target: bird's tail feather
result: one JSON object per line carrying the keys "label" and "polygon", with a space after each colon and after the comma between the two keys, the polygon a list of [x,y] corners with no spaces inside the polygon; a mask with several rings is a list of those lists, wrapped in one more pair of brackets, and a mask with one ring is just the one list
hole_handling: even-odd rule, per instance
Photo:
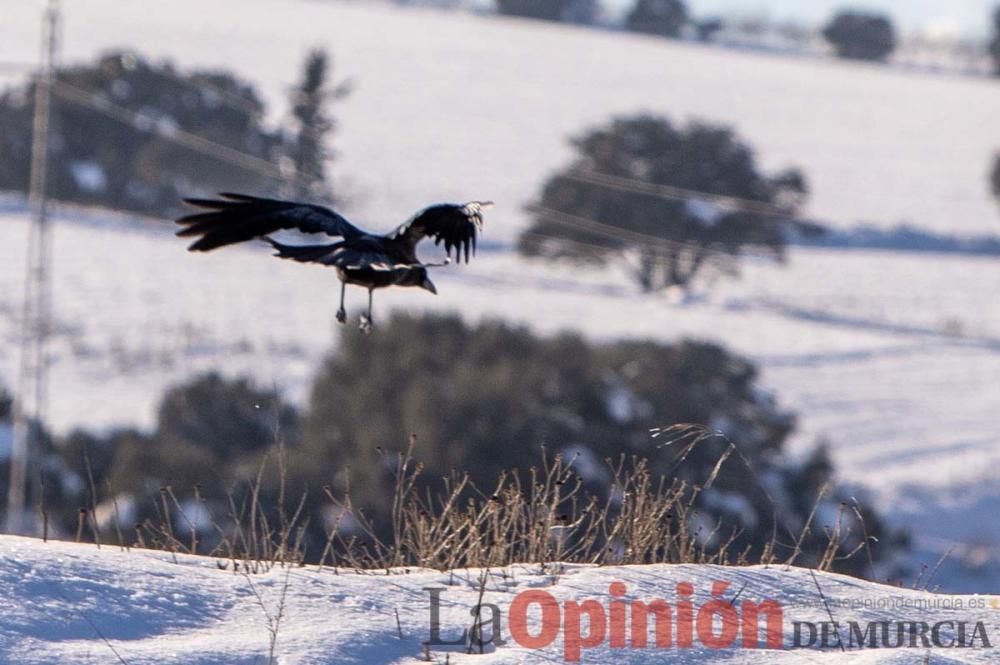
{"label": "bird's tail feather", "polygon": [[276,241],[270,238],[263,238],[269,245],[276,250],[275,256],[293,260],[300,262],[316,262],[329,255],[332,250],[337,246],[337,244],[323,245],[313,245],[297,246],[287,245]]}

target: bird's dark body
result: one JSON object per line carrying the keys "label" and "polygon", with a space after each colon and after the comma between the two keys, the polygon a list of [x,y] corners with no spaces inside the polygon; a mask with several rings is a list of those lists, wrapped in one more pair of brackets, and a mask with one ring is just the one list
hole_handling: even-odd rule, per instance
{"label": "bird's dark body", "polygon": [[376,289],[394,286],[420,286],[424,280],[415,269],[405,269],[390,271],[376,271],[368,269],[353,270],[347,269],[338,269],[338,276],[344,283]]}
{"label": "bird's dark body", "polygon": [[311,246],[291,246],[271,241],[270,243],[277,251],[276,256],[302,262],[322,263],[334,266],[342,283],[377,289],[392,286],[419,286],[422,281],[419,274],[420,268],[416,259],[409,259],[398,252],[388,252],[381,248],[371,248],[367,250],[387,265],[399,265],[404,267],[386,270],[376,270],[372,268],[343,266],[334,262],[345,258],[345,254],[358,252],[358,248],[345,246],[343,242],[331,245]]}
{"label": "bird's dark body", "polygon": [[[423,238],[432,237],[436,244],[443,243],[449,259],[453,249],[457,260],[469,260],[470,248],[474,253],[478,230],[482,225],[482,210],[489,203],[443,204],[429,207],[389,234],[375,235],[360,230],[336,212],[320,206],[234,194],[223,194],[220,200],[192,199],[187,203],[210,210],[176,220],[185,227],[176,235],[200,237],[189,247],[189,251],[205,251],[258,238],[265,238],[276,251],[276,256],[300,262],[317,263],[334,267],[342,284],[362,286],[369,290],[369,313],[362,317],[362,327],[370,329],[371,294],[373,290],[393,286],[416,286],[437,293],[427,274],[428,264],[420,263],[415,248]],[[271,239],[268,235],[283,229],[295,229],[308,233],[322,233],[343,239],[336,243],[319,245],[287,245]],[[343,303],[344,292],[342,287],[338,322],[346,319]]]}

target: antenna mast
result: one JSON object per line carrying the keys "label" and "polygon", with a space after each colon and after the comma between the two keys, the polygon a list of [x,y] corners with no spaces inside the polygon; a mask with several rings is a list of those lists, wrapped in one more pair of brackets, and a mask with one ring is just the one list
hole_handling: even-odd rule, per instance
{"label": "antenna mast", "polygon": [[22,320],[21,355],[15,401],[6,530],[12,533],[23,533],[27,527],[24,510],[27,492],[27,472],[33,449],[37,450],[41,424],[45,419],[47,403],[47,343],[51,328],[50,250],[51,245],[48,215],[47,184],[51,102],[60,14],[57,0],[51,0],[44,14],[40,65],[35,84],[32,150],[29,195],[33,218],[29,232],[27,265]]}

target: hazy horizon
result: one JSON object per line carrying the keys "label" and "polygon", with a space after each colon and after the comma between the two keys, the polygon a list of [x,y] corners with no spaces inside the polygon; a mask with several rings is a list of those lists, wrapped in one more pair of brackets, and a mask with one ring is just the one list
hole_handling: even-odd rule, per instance
{"label": "hazy horizon", "polygon": [[[868,9],[888,13],[904,33],[920,32],[940,37],[951,38],[960,36],[982,38],[990,33],[990,18],[995,8],[1000,7],[1000,0],[954,0],[946,3],[936,0],[814,0],[807,3],[797,0],[686,0],[690,12],[697,17],[721,14],[765,15],[775,21],[788,20],[814,25],[824,22],[838,10],[845,8]],[[625,12],[636,0],[598,0],[614,13]],[[492,4],[492,0],[474,0],[477,4],[486,5]]]}
{"label": "hazy horizon", "polygon": [[[688,9],[696,16],[718,13],[728,14],[739,13],[766,15],[775,20],[792,19],[812,24],[823,22],[836,11],[848,7],[877,10],[890,14],[901,29],[907,32],[928,32],[942,36],[959,36],[983,37],[990,32],[989,19],[995,7],[1000,6],[998,0],[952,0],[948,3],[937,0],[812,0],[806,3],[799,0],[687,0]],[[604,0],[610,6],[629,7],[633,0]]]}

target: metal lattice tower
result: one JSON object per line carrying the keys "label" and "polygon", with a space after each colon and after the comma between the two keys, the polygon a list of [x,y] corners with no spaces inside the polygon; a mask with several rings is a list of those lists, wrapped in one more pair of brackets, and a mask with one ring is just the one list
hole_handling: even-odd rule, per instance
{"label": "metal lattice tower", "polygon": [[52,85],[53,85],[59,21],[58,0],[50,0],[44,16],[40,65],[35,84],[32,150],[29,196],[33,217],[29,232],[26,279],[22,318],[21,353],[14,408],[13,438],[7,508],[7,532],[18,533],[25,531],[29,525],[24,515],[27,495],[27,475],[33,450],[37,450],[38,424],[45,421],[47,402],[47,344],[51,329],[50,251],[51,247],[47,198],[48,155]]}

